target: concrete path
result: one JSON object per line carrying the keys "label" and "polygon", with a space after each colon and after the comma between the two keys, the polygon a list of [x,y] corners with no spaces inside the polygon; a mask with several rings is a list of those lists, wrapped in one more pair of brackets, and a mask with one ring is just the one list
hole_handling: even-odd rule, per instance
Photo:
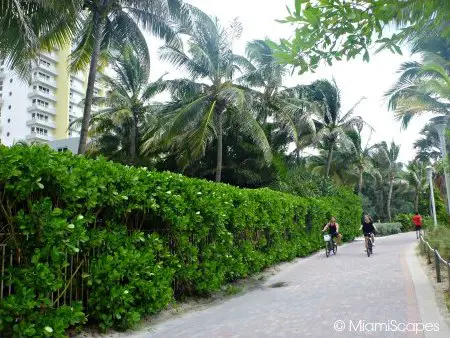
{"label": "concrete path", "polygon": [[[368,258],[364,251],[363,242],[359,241],[339,247],[337,255],[326,258],[323,252],[289,265],[276,275],[266,282],[266,286],[276,282],[286,282],[285,286],[277,288],[265,287],[231,299],[219,305],[171,319],[152,327],[153,331],[134,335],[141,338],[196,337],[207,338],[230,337],[365,337],[416,337],[425,338],[450,337],[450,332],[435,310],[436,306],[431,287],[418,261],[414,259],[415,233],[409,233],[377,239],[372,257]],[[423,292],[422,296],[417,297],[415,292]]]}

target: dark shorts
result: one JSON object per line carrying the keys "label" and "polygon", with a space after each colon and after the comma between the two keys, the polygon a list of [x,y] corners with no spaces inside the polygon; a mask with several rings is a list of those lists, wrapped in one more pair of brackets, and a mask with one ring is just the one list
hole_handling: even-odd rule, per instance
{"label": "dark shorts", "polygon": [[416,230],[417,231],[418,231],[422,229],[422,226],[415,225],[417,226],[415,226]]}
{"label": "dark shorts", "polygon": [[332,233],[330,233],[330,236],[333,238],[338,237],[338,233],[336,232]]}
{"label": "dark shorts", "polygon": [[364,237],[372,237],[373,233],[371,232],[367,233],[364,233]]}

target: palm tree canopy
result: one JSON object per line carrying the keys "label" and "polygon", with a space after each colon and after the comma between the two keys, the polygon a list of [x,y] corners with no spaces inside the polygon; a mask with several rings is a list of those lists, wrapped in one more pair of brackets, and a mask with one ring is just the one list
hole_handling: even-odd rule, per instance
{"label": "palm tree canopy", "polygon": [[0,9],[0,58],[6,59],[8,67],[14,70],[20,77],[25,78],[30,72],[29,65],[29,61],[37,58],[40,51],[51,51],[54,47],[63,48],[70,45],[75,32],[80,28],[77,18],[78,14],[82,11],[83,0],[31,0],[27,1],[3,0]]}
{"label": "palm tree canopy", "polygon": [[271,157],[270,146],[263,130],[256,120],[253,108],[253,97],[251,92],[247,87],[235,84],[236,75],[244,73],[251,63],[242,56],[234,54],[232,50],[233,41],[241,35],[241,25],[236,21],[226,28],[222,28],[216,18],[205,18],[201,23],[183,30],[188,34],[187,49],[171,44],[162,47],[160,52],[161,58],[184,70],[189,74],[189,78],[177,80],[167,80],[164,85],[172,95],[172,101],[165,107],[159,126],[147,135],[147,140],[143,147],[151,150],[159,141],[164,140],[163,146],[175,145],[183,149],[181,159],[186,163],[203,156],[207,145],[217,137],[219,119],[226,125],[235,121],[240,131],[251,136],[253,140],[263,151],[266,160],[270,161]]}

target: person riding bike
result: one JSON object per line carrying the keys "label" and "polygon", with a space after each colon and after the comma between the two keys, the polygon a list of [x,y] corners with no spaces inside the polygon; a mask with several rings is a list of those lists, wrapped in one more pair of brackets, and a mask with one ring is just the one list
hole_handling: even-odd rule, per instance
{"label": "person riding bike", "polygon": [[366,246],[367,248],[367,241],[370,237],[372,240],[372,245],[375,245],[375,241],[374,234],[375,230],[376,230],[372,220],[370,216],[365,214],[363,222],[360,229],[362,229],[364,235]]}
{"label": "person riding bike", "polygon": [[326,224],[322,231],[323,232],[324,232],[329,229],[329,233],[332,238],[336,238],[339,240],[336,242],[339,242],[342,236],[341,235],[339,232],[339,225],[336,221],[336,219],[333,215],[330,220],[329,223]]}

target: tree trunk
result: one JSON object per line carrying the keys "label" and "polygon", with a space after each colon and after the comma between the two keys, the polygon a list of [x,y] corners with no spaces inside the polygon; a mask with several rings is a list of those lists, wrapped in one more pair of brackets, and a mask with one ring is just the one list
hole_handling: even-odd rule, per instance
{"label": "tree trunk", "polygon": [[217,137],[217,155],[216,172],[216,176],[215,181],[217,182],[221,182],[222,161],[223,153],[222,154],[223,142],[223,137],[222,122],[223,112],[220,112],[218,115]]}
{"label": "tree trunk", "polygon": [[296,156],[296,164],[299,165],[300,163],[300,150],[298,146],[297,146],[295,150]]}
{"label": "tree trunk", "polygon": [[98,9],[94,13],[94,25],[93,29],[94,39],[94,45],[93,52],[91,56],[87,87],[86,91],[84,108],[82,121],[82,125],[80,134],[80,138],[78,150],[78,154],[84,154],[86,150],[88,132],[89,128],[94,90],[95,80],[96,82],[97,66],[98,62],[100,53],[101,41],[105,23],[105,19],[101,17]]}
{"label": "tree trunk", "polygon": [[330,147],[327,158],[326,169],[326,177],[329,177],[330,167],[331,167],[332,155],[334,144],[334,142],[333,141],[330,145]]}
{"label": "tree trunk", "polygon": [[390,223],[392,221],[391,216],[391,202],[393,186],[393,179],[391,179],[389,183],[389,190],[387,202],[387,207],[388,219]]}
{"label": "tree trunk", "polygon": [[137,133],[137,118],[133,113],[132,119],[130,137],[130,156],[131,162],[134,166],[136,163],[136,153]]}
{"label": "tree trunk", "polygon": [[419,189],[416,189],[415,193],[414,206],[414,211],[417,212],[418,212],[419,199],[419,195],[420,193]]}
{"label": "tree trunk", "polygon": [[358,190],[358,194],[361,194],[363,183],[363,170],[361,169],[359,169],[359,177]]}

